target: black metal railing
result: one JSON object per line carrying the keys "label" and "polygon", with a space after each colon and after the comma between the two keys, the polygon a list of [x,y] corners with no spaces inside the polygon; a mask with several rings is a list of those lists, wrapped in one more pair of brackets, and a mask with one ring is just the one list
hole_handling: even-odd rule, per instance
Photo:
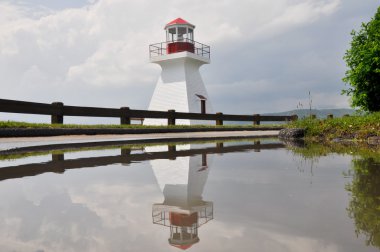
{"label": "black metal railing", "polygon": [[187,51],[206,58],[210,60],[210,46],[188,39],[181,39],[183,40],[178,40],[162,42],[149,45],[149,48],[150,58],[154,58],[155,57],[170,54],[175,52],[170,52],[168,48],[171,44],[178,43],[183,43],[192,44],[191,50],[188,49],[190,48],[180,48],[175,51],[176,52],[180,52]]}

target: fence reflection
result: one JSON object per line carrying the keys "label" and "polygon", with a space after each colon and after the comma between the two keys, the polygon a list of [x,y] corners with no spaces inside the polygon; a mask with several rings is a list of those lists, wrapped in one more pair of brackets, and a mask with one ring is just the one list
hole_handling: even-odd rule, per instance
{"label": "fence reflection", "polygon": [[172,143],[167,151],[132,153],[130,148],[120,148],[121,155],[107,156],[99,156],[65,160],[65,153],[55,154],[51,154],[51,161],[40,163],[32,163],[0,168],[0,181],[8,179],[19,178],[29,176],[34,176],[49,172],[60,173],[64,173],[65,170],[95,167],[117,164],[130,165],[130,163],[148,161],[158,159],[169,159],[173,160],[180,157],[195,156],[205,154],[220,154],[236,152],[251,151],[259,151],[265,149],[272,149],[283,148],[286,146],[281,143],[268,143],[262,144],[259,142],[249,144],[243,143],[239,145],[224,146],[223,142],[219,142],[213,147],[208,147],[193,149],[177,150],[175,145]]}

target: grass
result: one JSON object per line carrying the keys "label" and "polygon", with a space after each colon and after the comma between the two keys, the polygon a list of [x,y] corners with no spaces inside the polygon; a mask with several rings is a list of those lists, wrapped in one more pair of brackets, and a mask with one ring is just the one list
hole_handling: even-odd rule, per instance
{"label": "grass", "polygon": [[305,118],[291,123],[286,127],[295,128],[304,128],[306,131],[306,138],[313,139],[319,139],[330,140],[338,138],[342,138],[356,140],[364,140],[371,136],[380,136],[380,112],[370,113],[372,114],[345,117],[329,119],[317,119]]}
{"label": "grass", "polygon": [[51,129],[56,128],[63,129],[61,128],[68,129],[165,129],[170,128],[177,129],[181,129],[186,128],[184,129],[203,128],[245,128],[250,127],[254,128],[267,127],[283,127],[280,125],[254,125],[256,126],[250,125],[225,125],[221,126],[209,125],[184,125],[162,126],[152,126],[132,124],[130,125],[124,125],[102,124],[90,125],[68,124],[58,124],[36,123],[32,123],[12,121],[0,121],[0,129],[12,128],[13,129]]}
{"label": "grass", "polygon": [[307,159],[317,159],[322,156],[326,156],[333,153],[343,155],[350,155],[355,157],[368,158],[372,158],[380,163],[380,146],[368,146],[367,144],[363,143],[348,144],[344,143],[324,143],[306,142],[306,145],[303,147],[287,147],[290,149],[296,154],[298,154],[303,157]]}

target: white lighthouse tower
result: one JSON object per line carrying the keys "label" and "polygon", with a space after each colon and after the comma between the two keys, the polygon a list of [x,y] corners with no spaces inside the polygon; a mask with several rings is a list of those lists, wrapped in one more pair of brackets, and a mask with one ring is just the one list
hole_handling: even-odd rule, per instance
{"label": "white lighthouse tower", "polygon": [[[207,92],[199,72],[200,66],[210,63],[210,47],[206,45],[199,43],[194,40],[194,30],[195,26],[180,18],[178,18],[165,25],[166,37],[166,42],[159,43],[150,45],[150,62],[158,64],[162,67],[162,72],[159,78],[148,109],[158,111],[163,111],[174,110],[178,112],[205,113],[212,113],[212,109]],[[167,125],[167,119],[145,119],[144,125]],[[207,121],[185,120],[176,120],[177,124],[188,125],[201,124],[205,124]]]}

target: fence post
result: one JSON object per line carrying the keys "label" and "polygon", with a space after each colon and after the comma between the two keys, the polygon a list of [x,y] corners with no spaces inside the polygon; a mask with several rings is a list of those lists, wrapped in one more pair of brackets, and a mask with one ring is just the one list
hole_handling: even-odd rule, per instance
{"label": "fence post", "polygon": [[217,142],[216,145],[217,150],[218,149],[222,149],[224,147],[224,143],[222,142]]}
{"label": "fence post", "polygon": [[53,153],[52,156],[52,161],[64,161],[64,154],[62,153],[57,154]]}
{"label": "fence post", "polygon": [[176,145],[168,145],[168,148],[169,160],[176,160]]}
{"label": "fence post", "polygon": [[64,153],[54,154],[53,152],[52,157],[53,164],[54,170],[52,171],[59,174],[63,174],[65,171],[65,170],[62,165],[59,164],[60,161],[64,161]]}
{"label": "fence post", "polygon": [[[61,102],[53,102],[52,104],[53,112],[51,116],[51,124],[63,124],[63,110],[64,104]],[[58,113],[55,113],[56,112]]]}
{"label": "fence post", "polygon": [[253,117],[253,125],[260,125],[260,114],[254,114]]}
{"label": "fence post", "polygon": [[168,110],[168,125],[175,125],[175,110]]}
{"label": "fence post", "polygon": [[131,149],[129,148],[121,148],[120,155],[122,159],[121,165],[126,166],[127,166],[131,163],[130,159]]}
{"label": "fence post", "polygon": [[176,152],[176,145],[168,145],[168,152]]}
{"label": "fence post", "polygon": [[333,114],[328,114],[327,117],[327,119],[333,119]]}
{"label": "fence post", "polygon": [[130,108],[128,107],[121,107],[120,110],[120,124],[123,125],[130,125],[131,123],[130,116],[130,112],[129,114]]}
{"label": "fence post", "polygon": [[258,147],[254,149],[254,152],[260,152],[261,150],[260,151],[260,146],[261,142],[259,141],[254,141],[254,147]]}
{"label": "fence post", "polygon": [[131,153],[131,149],[129,148],[121,148],[121,156],[129,156]]}
{"label": "fence post", "polygon": [[223,119],[220,118],[223,116],[223,113],[219,112],[218,112],[215,114],[219,117],[216,117],[220,119],[217,119],[216,122],[217,127],[218,126],[222,126],[223,124]]}

